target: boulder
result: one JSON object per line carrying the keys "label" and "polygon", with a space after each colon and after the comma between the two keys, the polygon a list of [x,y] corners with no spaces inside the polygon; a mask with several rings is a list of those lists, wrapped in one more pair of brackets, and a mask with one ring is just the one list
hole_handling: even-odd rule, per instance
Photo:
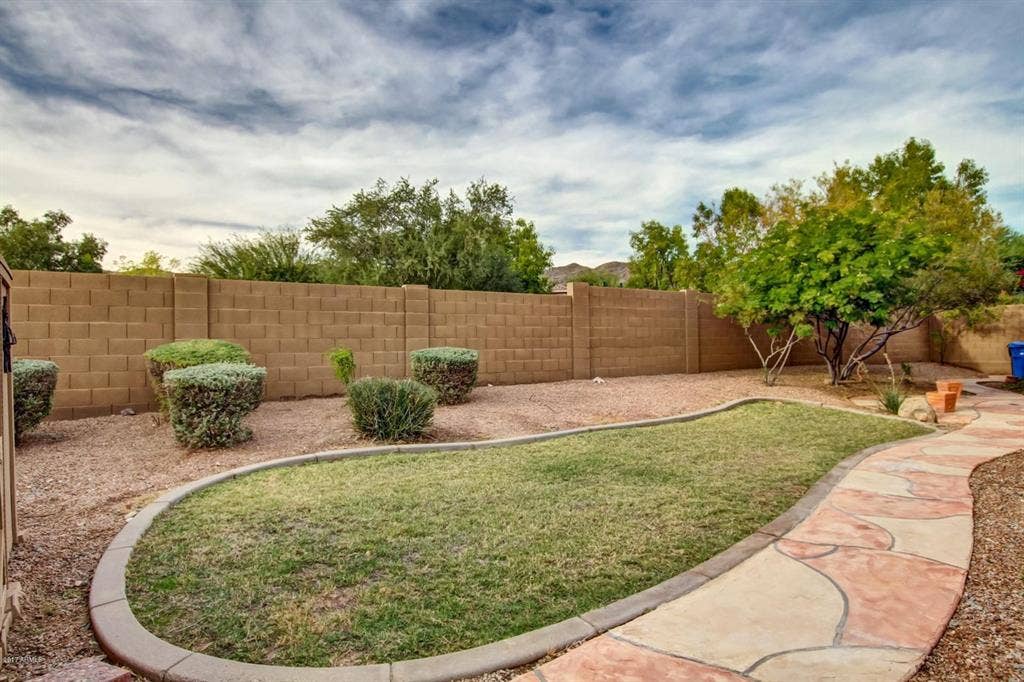
{"label": "boulder", "polygon": [[913,419],[921,422],[932,423],[937,422],[936,412],[928,402],[924,396],[910,396],[905,399],[899,410],[899,416],[904,418]]}

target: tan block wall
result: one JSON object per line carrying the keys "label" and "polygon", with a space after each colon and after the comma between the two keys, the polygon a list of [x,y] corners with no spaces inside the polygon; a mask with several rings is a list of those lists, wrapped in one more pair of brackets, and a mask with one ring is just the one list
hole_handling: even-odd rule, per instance
{"label": "tan block wall", "polygon": [[155,406],[148,384],[142,354],[148,349],[174,339],[174,294],[172,278],[26,271],[15,271],[11,310],[12,324],[19,341],[14,348],[16,357],[46,359],[56,362],[60,367],[53,418],[74,418],[110,414],[128,406],[140,412]]}
{"label": "tan block wall", "polygon": [[[70,418],[115,413],[128,406],[140,411],[155,408],[142,356],[146,349],[180,338],[221,338],[242,344],[268,372],[268,398],[334,395],[342,390],[325,355],[335,345],[354,350],[358,376],[408,376],[408,351],[431,346],[471,347],[481,352],[480,383],[506,384],[651,374],[709,371],[759,367],[758,359],[737,323],[715,316],[712,296],[694,291],[669,292],[595,287],[573,283],[569,296],[433,290],[415,284],[397,288],[212,280],[198,276],[150,277],[15,271],[12,293],[12,322],[19,339],[15,356],[51,359],[61,367],[53,417]],[[963,335],[950,346],[947,361],[999,374],[1007,370],[1006,342],[1024,337],[1024,306],[1010,306],[998,323]],[[893,338],[888,351],[895,362],[929,360],[929,329],[925,326]],[[806,341],[793,353],[792,364],[818,364],[820,360]]]}
{"label": "tan block wall", "polygon": [[402,288],[371,287],[221,280],[209,280],[209,337],[235,341],[249,350],[255,363],[267,368],[267,398],[279,398],[333,395],[343,391],[339,383],[325,354],[333,347],[344,346],[354,351],[358,376],[404,376],[405,351],[404,292]]}
{"label": "tan block wall", "polygon": [[719,318],[714,313],[714,297],[708,294],[695,292],[697,300],[697,316],[700,336],[699,351],[699,367],[701,372],[745,368],[759,368],[761,364],[742,327],[730,318]]}
{"label": "tan block wall", "polygon": [[[1024,305],[1019,304],[1002,307],[997,320],[972,330],[963,331],[948,342],[944,357],[945,362],[989,374],[1005,375],[1010,373],[1010,362],[1006,345],[1012,341],[1024,341]],[[933,352],[933,360],[938,360],[937,347]]]}
{"label": "tan block wall", "polygon": [[594,376],[608,377],[686,372],[686,292],[673,292],[605,287],[589,287],[590,309],[590,343],[591,371]]}
{"label": "tan block wall", "polygon": [[567,296],[555,295],[435,290],[429,290],[429,343],[430,347],[453,346],[472,348],[480,352],[479,382],[497,384],[524,383],[565,380],[572,378],[572,300]]}

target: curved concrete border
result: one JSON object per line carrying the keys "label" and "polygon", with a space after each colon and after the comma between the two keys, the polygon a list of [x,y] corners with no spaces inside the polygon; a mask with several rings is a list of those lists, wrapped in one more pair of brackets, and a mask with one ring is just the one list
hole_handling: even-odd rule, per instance
{"label": "curved concrete border", "polygon": [[[229,680],[375,682],[435,682],[476,676],[497,670],[521,666],[616,627],[693,590],[735,566],[779,538],[807,516],[852,467],[871,454],[899,443],[942,435],[936,427],[931,434],[872,446],[845,458],[816,483],[795,505],[767,525],[710,559],[659,584],[605,606],[521,635],[462,651],[425,658],[381,664],[327,668],[293,667],[244,663],[188,651],[161,640],[141,626],[132,613],[126,597],[125,572],[133,547],[158,515],[188,495],[215,484],[265,469],[390,453],[473,450],[529,443],[598,431],[649,426],[690,421],[755,402],[779,402],[809,405],[864,415],[863,411],[815,402],[767,397],[752,397],[731,401],[713,408],[677,416],[577,428],[534,435],[484,441],[381,446],[323,452],[268,461],[237,468],[188,483],[163,494],[133,517],[113,540],[100,559],[91,584],[89,603],[92,625],[98,641],[111,658],[150,679],[172,682],[209,682]],[[889,415],[868,416],[905,421]]]}

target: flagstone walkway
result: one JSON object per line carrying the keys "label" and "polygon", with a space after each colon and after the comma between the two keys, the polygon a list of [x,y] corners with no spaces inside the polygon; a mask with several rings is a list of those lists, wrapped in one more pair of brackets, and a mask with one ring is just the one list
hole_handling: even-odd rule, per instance
{"label": "flagstone walkway", "polygon": [[802,523],[739,565],[697,589],[584,644],[518,678],[522,681],[583,682],[778,680],[901,680],[909,677],[940,638],[961,597],[972,548],[972,499],[967,479],[975,466],[1024,447],[1024,397],[966,382],[964,388],[975,396],[962,396],[956,413],[976,416],[966,427],[942,436],[893,447],[871,455],[855,466]]}

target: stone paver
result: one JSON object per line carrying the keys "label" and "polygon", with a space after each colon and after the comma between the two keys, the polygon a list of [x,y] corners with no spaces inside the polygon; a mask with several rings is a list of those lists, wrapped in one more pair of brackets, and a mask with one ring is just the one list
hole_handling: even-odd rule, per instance
{"label": "stone paver", "polygon": [[521,680],[560,682],[619,680],[900,680],[910,676],[941,635],[962,594],[972,543],[972,501],[967,479],[976,465],[1024,447],[1024,398],[967,381],[959,415],[973,420],[966,427],[941,437],[898,445],[871,455],[850,470],[804,521],[730,570],[693,591],[627,623],[522,676]]}
{"label": "stone paver", "polygon": [[736,673],[639,647],[619,641],[607,635],[602,635],[573,650],[573,656],[564,656],[551,663],[545,670],[545,674],[555,676],[558,680],[577,682],[642,682],[648,680],[656,680],[668,682],[729,682],[746,679]]}
{"label": "stone paver", "polygon": [[751,671],[757,678],[769,682],[792,682],[796,680],[852,680],[871,682],[876,680],[897,678],[917,660],[921,653],[916,650],[909,649],[859,647],[833,647],[785,653],[766,660]]}

